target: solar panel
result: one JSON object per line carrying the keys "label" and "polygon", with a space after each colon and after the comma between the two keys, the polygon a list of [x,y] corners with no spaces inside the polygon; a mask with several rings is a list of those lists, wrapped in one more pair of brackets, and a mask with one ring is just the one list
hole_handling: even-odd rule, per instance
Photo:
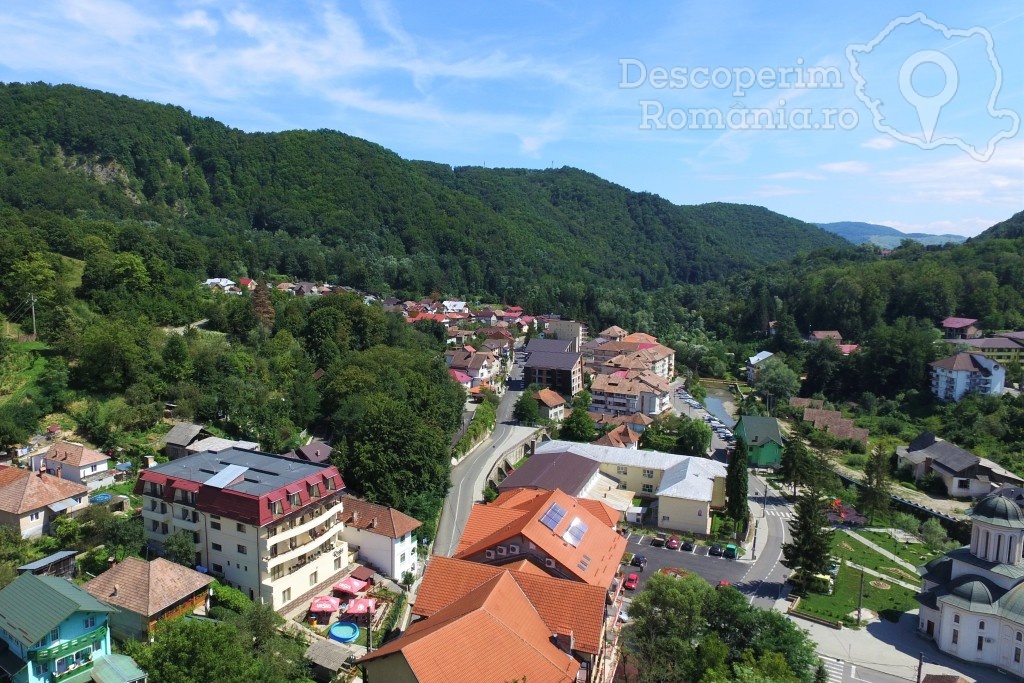
{"label": "solar panel", "polygon": [[565,542],[569,543],[577,548],[582,541],[588,529],[588,525],[579,518],[575,517],[562,537]]}
{"label": "solar panel", "polygon": [[554,531],[566,514],[566,510],[556,503],[552,503],[539,521],[552,531]]}

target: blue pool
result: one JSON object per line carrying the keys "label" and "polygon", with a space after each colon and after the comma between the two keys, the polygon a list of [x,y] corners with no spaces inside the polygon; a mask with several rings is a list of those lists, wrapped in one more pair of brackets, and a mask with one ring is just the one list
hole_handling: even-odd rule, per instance
{"label": "blue pool", "polygon": [[359,627],[355,624],[351,622],[337,622],[329,628],[329,635],[331,639],[344,643],[349,643],[355,641],[359,634]]}

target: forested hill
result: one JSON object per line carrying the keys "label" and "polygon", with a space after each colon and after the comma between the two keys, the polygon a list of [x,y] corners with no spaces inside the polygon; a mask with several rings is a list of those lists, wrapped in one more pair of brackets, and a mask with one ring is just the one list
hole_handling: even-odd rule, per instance
{"label": "forested hill", "polygon": [[896,248],[903,240],[908,239],[927,246],[952,243],[957,244],[965,241],[964,236],[948,234],[906,233],[887,226],[860,222],[838,222],[834,223],[815,223],[818,227],[847,239],[854,244],[870,243],[883,248]]}
{"label": "forested hill", "polygon": [[1010,218],[995,225],[989,228],[973,239],[979,240],[994,239],[1014,239],[1024,237],[1024,210],[1015,214]]}
{"label": "forested hill", "polygon": [[[516,299],[536,310],[581,309],[588,287],[608,287],[652,290],[678,282],[699,283],[817,248],[844,244],[841,239],[811,225],[753,206],[718,204],[680,207],[651,194],[634,192],[570,167],[543,171],[465,168],[405,160],[380,146],[332,130],[248,134],[174,106],[160,105],[71,86],[0,84],[0,202],[23,217],[48,212],[71,220],[141,220],[158,244],[160,257],[195,276],[251,276],[269,272],[310,280],[332,279],[371,291],[421,294],[433,291],[455,295]],[[83,249],[73,241],[52,248],[81,259]]]}

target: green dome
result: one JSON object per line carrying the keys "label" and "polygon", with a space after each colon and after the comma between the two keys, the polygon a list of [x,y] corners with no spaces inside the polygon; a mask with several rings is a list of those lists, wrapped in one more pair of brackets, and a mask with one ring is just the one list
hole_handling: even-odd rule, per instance
{"label": "green dome", "polygon": [[995,494],[989,494],[980,500],[975,506],[971,514],[973,520],[984,522],[996,526],[1019,529],[1024,529],[1024,512],[1019,505],[1005,497]]}
{"label": "green dome", "polygon": [[1020,623],[1024,623],[1024,582],[1012,588],[999,602],[1001,614]]}
{"label": "green dome", "polygon": [[950,593],[968,601],[972,605],[991,605],[993,601],[991,593],[985,584],[978,580],[974,580],[965,582],[955,587]]}

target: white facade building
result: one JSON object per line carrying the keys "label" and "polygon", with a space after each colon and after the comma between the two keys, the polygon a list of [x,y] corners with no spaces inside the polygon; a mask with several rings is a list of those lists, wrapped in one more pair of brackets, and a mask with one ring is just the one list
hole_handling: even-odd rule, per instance
{"label": "white facade building", "polygon": [[931,388],[932,393],[941,400],[958,402],[966,395],[970,393],[999,396],[1003,393],[1005,382],[1005,370],[999,363],[981,354],[961,352],[930,364],[932,369]]}
{"label": "white facade building", "polygon": [[223,581],[246,592],[252,600],[271,605],[277,610],[340,573],[352,560],[343,535],[344,485],[336,467],[265,453],[230,448],[221,452],[200,452],[142,471],[135,492],[142,495],[142,512],[147,540],[158,549],[170,534],[183,529],[192,534],[195,545],[195,563]]}
{"label": "white facade building", "polygon": [[342,536],[353,550],[357,550],[359,561],[400,582],[406,572],[416,575],[418,571],[417,542],[412,533],[416,528],[423,526],[421,522],[395,509],[361,500],[350,496],[344,496],[345,509],[344,516],[345,523]]}

